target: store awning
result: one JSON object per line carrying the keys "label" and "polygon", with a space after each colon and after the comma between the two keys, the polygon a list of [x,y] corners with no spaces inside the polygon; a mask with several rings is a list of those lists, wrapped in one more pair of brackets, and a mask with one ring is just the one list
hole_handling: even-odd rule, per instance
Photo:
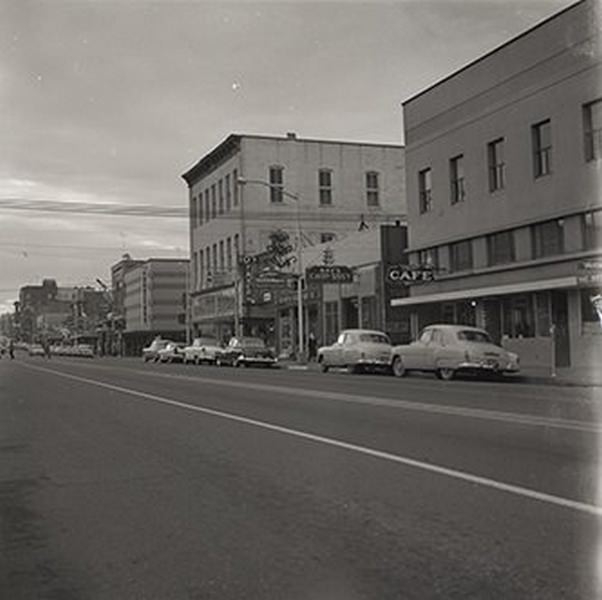
{"label": "store awning", "polygon": [[572,288],[577,286],[577,276],[569,276],[569,277],[541,280],[487,287],[458,290],[446,292],[391,299],[391,307],[406,306],[429,303],[450,301],[468,298],[477,298],[535,291],[540,291],[563,288]]}

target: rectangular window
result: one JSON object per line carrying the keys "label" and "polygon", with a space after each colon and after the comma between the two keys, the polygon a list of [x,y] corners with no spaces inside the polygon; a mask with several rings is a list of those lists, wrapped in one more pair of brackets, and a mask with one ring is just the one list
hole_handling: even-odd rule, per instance
{"label": "rectangular window", "polygon": [[227,238],[226,247],[227,267],[228,271],[232,269],[232,241],[230,237]]}
{"label": "rectangular window", "polygon": [[514,236],[513,231],[504,231],[497,233],[486,236],[487,243],[488,263],[491,266],[499,264],[510,263],[515,261],[515,255]]}
{"label": "rectangular window", "polygon": [[239,259],[241,255],[241,251],[239,243],[239,234],[235,234],[234,239],[234,253],[237,264],[238,264],[238,259]]}
{"label": "rectangular window", "polygon": [[593,211],[582,214],[582,229],[583,249],[586,250],[596,249],[602,246],[602,211]]}
{"label": "rectangular window", "polygon": [[233,205],[234,207],[238,206],[239,200],[239,192],[238,177],[238,173],[237,169],[234,169],[233,172],[232,176],[233,196]]}
{"label": "rectangular window", "polygon": [[582,323],[599,323],[599,317],[593,302],[592,299],[599,295],[599,290],[592,288],[585,288],[580,290],[581,312],[581,319]]}
{"label": "rectangular window", "polygon": [[504,138],[500,138],[488,144],[487,148],[488,160],[489,190],[492,192],[503,189],[505,186],[505,173],[504,150]]}
{"label": "rectangular window", "polygon": [[464,240],[462,241],[450,244],[449,248],[450,252],[450,270],[454,272],[468,270],[472,269],[473,265],[472,246],[472,240]]}
{"label": "rectangular window", "polygon": [[224,212],[224,204],[223,185],[223,181],[220,179],[218,182],[218,199],[219,213],[221,216]]}
{"label": "rectangular window", "polygon": [[217,273],[218,268],[217,243],[216,243],[212,245],[212,271],[215,276],[216,271]]}
{"label": "rectangular window", "polygon": [[226,212],[229,212],[231,209],[231,195],[230,176],[228,173],[225,177],[225,192],[226,208]]}
{"label": "rectangular window", "polygon": [[366,192],[366,196],[367,206],[379,206],[379,173],[374,171],[370,171],[365,173]]}
{"label": "rectangular window", "polygon": [[504,297],[502,302],[503,322],[503,334],[512,338],[529,338],[535,336],[535,326],[533,304],[533,295],[529,294]]}
{"label": "rectangular window", "polygon": [[225,266],[224,242],[222,239],[219,243],[219,267],[220,271],[223,271]]}
{"label": "rectangular window", "polygon": [[437,270],[439,264],[438,259],[438,252],[437,248],[430,248],[419,251],[418,256],[418,261],[420,266],[432,267]]}
{"label": "rectangular window", "polygon": [[324,232],[320,234],[320,243],[325,243],[336,240],[336,234],[328,232]]}
{"label": "rectangular window", "polygon": [[212,272],[211,257],[211,250],[210,246],[207,246],[205,254],[206,254],[206,271],[207,285],[211,285]]}
{"label": "rectangular window", "polygon": [[205,217],[207,223],[211,218],[210,208],[210,204],[209,189],[205,190]]}
{"label": "rectangular window", "polygon": [[325,344],[330,344],[336,341],[339,327],[338,322],[338,301],[324,302],[325,324]]}
{"label": "rectangular window", "polygon": [[564,252],[564,223],[562,219],[558,219],[531,226],[532,252],[533,258],[539,258],[561,254]]}
{"label": "rectangular window", "polygon": [[203,224],[204,220],[203,206],[203,202],[202,191],[199,195],[198,199],[197,218],[197,222],[200,227]]}
{"label": "rectangular window", "polygon": [[271,203],[283,203],[284,176],[283,174],[284,170],[283,167],[277,166],[273,166],[269,168],[270,199]]}
{"label": "rectangular window", "polygon": [[546,120],[532,126],[533,161],[534,175],[536,178],[547,175],[551,173],[552,150],[551,127],[551,120]]}
{"label": "rectangular window", "polygon": [[197,203],[197,198],[194,196],[192,196],[190,202],[190,218],[191,226],[193,229],[196,225]]}
{"label": "rectangular window", "polygon": [[188,287],[193,289],[197,289],[198,285],[197,268],[198,270],[198,257],[196,252],[192,252],[192,263],[193,261],[192,270],[192,285]]}
{"label": "rectangular window", "polygon": [[199,276],[199,284],[201,288],[205,286],[205,265],[204,261],[205,259],[204,252],[201,248],[201,250],[199,250],[199,265],[200,269]]}
{"label": "rectangular window", "polygon": [[599,160],[602,156],[602,99],[599,99],[583,106],[584,139],[585,147],[585,155],[586,161]]}
{"label": "rectangular window", "polygon": [[419,209],[420,215],[430,211],[432,207],[432,173],[430,168],[419,171]]}
{"label": "rectangular window", "polygon": [[450,179],[451,204],[456,204],[463,201],[465,198],[464,171],[464,164],[463,155],[459,155],[449,160]]}
{"label": "rectangular window", "polygon": [[319,192],[319,203],[321,206],[328,205],[332,205],[332,171],[325,169],[321,169],[318,174]]}
{"label": "rectangular window", "polygon": [[376,297],[374,296],[361,297],[361,327],[367,329],[372,329],[378,327],[377,318],[377,310]]}
{"label": "rectangular window", "polygon": [[550,336],[550,327],[551,323],[550,314],[550,304],[549,293],[544,291],[545,292],[536,292],[535,296],[536,302],[536,318],[537,336],[544,337]]}
{"label": "rectangular window", "polygon": [[212,218],[215,218],[217,214],[217,206],[216,191],[216,187],[214,183],[211,187],[211,212]]}

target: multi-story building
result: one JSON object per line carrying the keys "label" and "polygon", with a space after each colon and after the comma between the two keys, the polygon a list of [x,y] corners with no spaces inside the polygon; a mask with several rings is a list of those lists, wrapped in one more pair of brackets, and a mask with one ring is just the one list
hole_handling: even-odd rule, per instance
{"label": "multi-story building", "polygon": [[410,263],[435,265],[437,280],[412,287],[410,297],[394,299],[392,304],[410,311],[414,334],[425,325],[436,321],[472,323],[485,327],[503,345],[519,353],[524,365],[546,368],[559,367],[585,368],[600,357],[601,328],[591,299],[598,295],[598,288],[590,283],[600,277],[602,206],[600,194],[602,155],[602,78],[597,3],[586,0],[574,4],[404,102]]}
{"label": "multi-story building", "polygon": [[124,353],[130,355],[139,355],[142,348],[158,335],[179,341],[184,341],[186,334],[186,304],[189,260],[178,259],[151,258],[143,261],[136,261],[136,265],[130,265],[123,277],[124,287],[124,327],[123,331]]}
{"label": "multi-story building", "polygon": [[404,155],[402,146],[300,139],[294,133],[283,137],[231,135],[182,176],[189,186],[191,269],[192,322],[195,333],[212,334],[223,340],[236,331],[268,336],[274,327],[274,314],[265,307],[247,305],[237,283],[239,259],[265,251],[271,233],[278,229],[285,230],[296,245],[299,230],[304,246],[340,238],[361,227],[371,227],[405,218],[404,185]]}

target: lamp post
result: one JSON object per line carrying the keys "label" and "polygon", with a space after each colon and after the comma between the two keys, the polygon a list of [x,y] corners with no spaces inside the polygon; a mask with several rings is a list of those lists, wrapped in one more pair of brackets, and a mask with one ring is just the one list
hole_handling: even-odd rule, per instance
{"label": "lamp post", "polygon": [[284,188],[259,179],[248,179],[239,177],[236,182],[238,185],[255,184],[278,190],[282,195],[295,201],[296,205],[296,225],[297,247],[297,265],[298,269],[297,292],[297,318],[298,340],[298,355],[297,360],[301,361],[304,355],[304,326],[303,303],[303,292],[302,288],[304,275],[303,274],[301,243],[302,243],[300,217],[300,197],[284,189]]}

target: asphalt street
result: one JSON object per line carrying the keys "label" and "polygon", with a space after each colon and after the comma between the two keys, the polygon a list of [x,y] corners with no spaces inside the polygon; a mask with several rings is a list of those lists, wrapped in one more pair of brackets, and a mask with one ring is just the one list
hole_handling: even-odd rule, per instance
{"label": "asphalt street", "polygon": [[529,599],[593,599],[602,597],[599,550],[602,546],[599,471],[602,394],[595,388],[541,386],[513,382],[441,381],[427,375],[401,379],[379,375],[152,364],[130,359],[41,359],[19,355],[15,361],[0,359],[0,598],[9,600],[262,599],[294,600]]}

